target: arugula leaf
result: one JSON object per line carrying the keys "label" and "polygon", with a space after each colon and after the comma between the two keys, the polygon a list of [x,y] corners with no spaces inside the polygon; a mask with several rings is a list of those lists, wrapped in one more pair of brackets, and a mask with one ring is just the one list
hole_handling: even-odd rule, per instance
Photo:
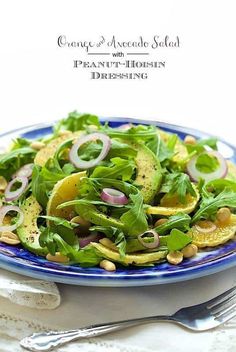
{"label": "arugula leaf", "polygon": [[98,166],[96,167],[91,175],[92,178],[103,178],[101,177],[108,178],[113,179],[113,178],[117,179],[118,178],[122,179],[124,181],[129,181],[131,178],[133,174],[136,167],[135,161],[131,160],[122,159],[118,157],[111,159],[111,163],[114,165],[108,166]]}
{"label": "arugula leaf", "polygon": [[49,181],[47,182],[42,176],[40,170],[41,172],[41,170],[40,166],[35,165],[33,169],[31,186],[32,190],[32,192],[37,201],[45,208],[47,207],[49,191],[53,187],[51,182]]}
{"label": "arugula leaf", "polygon": [[157,128],[154,126],[150,125],[144,126],[146,125],[140,125],[134,126],[129,129],[125,131],[120,130],[112,128],[107,125],[105,125],[101,128],[104,133],[111,137],[115,137],[128,140],[131,139],[141,140],[142,141],[147,140],[156,136],[157,132]]}
{"label": "arugula leaf", "polygon": [[72,229],[79,226],[78,224],[74,223],[71,222],[63,218],[54,216],[42,215],[39,217],[42,218],[52,221],[55,225],[61,225],[69,229]]}
{"label": "arugula leaf", "polygon": [[148,225],[143,205],[143,199],[142,195],[139,191],[137,194],[130,194],[130,198],[133,202],[133,206],[125,213],[120,217],[120,220],[124,223],[127,234],[131,236],[134,235],[138,235],[144,232],[148,229]]}
{"label": "arugula leaf", "polygon": [[82,266],[87,267],[89,267],[97,265],[102,259],[101,255],[99,253],[94,247],[90,246],[89,245],[84,248],[79,250],[77,246],[72,246],[65,242],[58,234],[54,234],[53,239],[57,246],[59,251],[64,255],[68,257],[72,262],[78,263]]}
{"label": "arugula leaf", "polygon": [[120,139],[116,138],[112,138],[112,141],[110,150],[106,158],[108,160],[115,157],[120,157],[124,158],[125,157],[129,158],[133,158],[137,155],[137,151],[132,147]]}
{"label": "arugula leaf", "polygon": [[195,166],[200,172],[207,173],[211,173],[218,169],[219,167],[219,163],[216,157],[214,156],[212,156],[207,153],[202,153],[197,157]]}
{"label": "arugula leaf", "polygon": [[119,251],[120,257],[122,260],[125,256],[126,252],[126,239],[124,233],[121,231],[120,231],[115,241],[115,245],[116,245]]}
{"label": "arugula leaf", "polygon": [[186,147],[189,154],[196,153],[201,153],[205,151],[206,150],[205,146],[209,147],[214,150],[217,150],[217,138],[213,137],[206,139],[201,139],[197,140],[195,144],[185,144]]}
{"label": "arugula leaf", "polygon": [[160,141],[158,153],[158,157],[163,167],[163,163],[166,164],[172,159],[175,153],[175,146],[178,140],[178,136],[175,134],[174,134],[170,136],[167,142],[164,142],[164,141],[160,139]]}
{"label": "arugula leaf", "polygon": [[224,189],[227,188],[235,192],[236,192],[236,182],[231,180],[223,179],[217,179],[215,180],[209,181],[209,182],[203,185],[203,192],[205,192],[209,194],[208,189],[213,187],[212,192],[216,192],[218,193]]}
{"label": "arugula leaf", "polygon": [[173,229],[168,237],[167,235],[166,238],[166,243],[169,251],[176,251],[180,250],[190,243],[192,242],[192,241],[191,237],[190,237],[181,231],[177,229]]}
{"label": "arugula leaf", "polygon": [[21,148],[15,149],[3,154],[0,154],[0,171],[1,175],[5,177],[8,180],[10,180],[13,174],[22,166],[28,163],[32,163],[34,159],[36,152],[35,150],[31,148],[26,146]]}
{"label": "arugula leaf", "polygon": [[178,172],[174,172],[165,175],[163,184],[162,184],[160,192],[165,193],[169,193],[167,194],[171,196],[175,194],[177,195],[179,200],[182,204],[186,204],[186,195],[190,193],[193,197],[197,195],[191,183],[188,175],[184,173]]}
{"label": "arugula leaf", "polygon": [[159,235],[163,235],[167,233],[171,230],[175,228],[183,231],[187,231],[189,229],[189,225],[191,220],[191,217],[188,215],[184,213],[179,213],[174,215],[173,215],[168,218],[167,222],[163,223],[163,224],[156,227],[155,229]]}
{"label": "arugula leaf", "polygon": [[163,246],[167,246],[168,250],[171,251],[176,251],[180,250],[190,243],[191,243],[193,239],[183,232],[177,229],[172,229],[169,235],[160,237],[160,245]]}
{"label": "arugula leaf", "polygon": [[54,232],[49,228],[43,228],[45,229],[41,229],[41,232],[39,238],[39,243],[41,247],[47,247],[48,250],[50,254],[55,255],[56,249],[56,244],[54,241]]}
{"label": "arugula leaf", "polygon": [[101,126],[98,117],[94,115],[88,114],[80,114],[76,111],[69,113],[68,117],[59,121],[55,126],[54,128],[54,132],[56,135],[59,131],[64,129],[69,130],[73,132],[86,129],[91,125],[97,126],[98,128]]}
{"label": "arugula leaf", "polygon": [[30,141],[24,138],[21,138],[20,137],[16,138],[13,142],[13,145],[11,146],[11,150],[15,150],[23,147],[28,147],[31,143]]}
{"label": "arugula leaf", "polygon": [[203,195],[202,201],[200,202],[200,206],[198,210],[194,215],[192,219],[192,223],[194,223],[203,218],[203,219],[207,219],[209,218],[217,212],[218,208],[225,207],[236,207],[236,192],[232,191],[232,189],[226,188],[216,196],[213,195],[209,193],[209,196]]}

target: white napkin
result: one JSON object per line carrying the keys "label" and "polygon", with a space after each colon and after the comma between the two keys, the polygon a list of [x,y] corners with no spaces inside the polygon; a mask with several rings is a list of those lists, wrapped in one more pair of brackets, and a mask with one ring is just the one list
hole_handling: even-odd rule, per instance
{"label": "white napkin", "polygon": [[54,309],[59,306],[60,302],[60,294],[58,289],[55,283],[39,280],[33,280],[29,278],[23,276],[2,270],[0,270],[0,296],[7,298],[13,303],[37,309]]}

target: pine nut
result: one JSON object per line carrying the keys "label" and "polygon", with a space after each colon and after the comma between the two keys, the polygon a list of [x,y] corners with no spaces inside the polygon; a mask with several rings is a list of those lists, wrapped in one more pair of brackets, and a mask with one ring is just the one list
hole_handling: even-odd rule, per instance
{"label": "pine nut", "polygon": [[30,146],[31,148],[36,150],[40,150],[45,147],[45,143],[39,141],[35,141],[31,143]]}
{"label": "pine nut", "polygon": [[173,252],[169,252],[167,256],[167,261],[171,264],[176,265],[180,264],[183,260],[183,253],[182,253],[179,251],[171,251]]}
{"label": "pine nut", "polygon": [[231,213],[229,209],[225,207],[222,208],[221,208],[217,211],[217,215],[216,216],[217,220],[221,223],[228,223],[231,217]]}
{"label": "pine nut", "polygon": [[187,144],[193,145],[196,144],[197,141],[196,138],[190,135],[187,135],[184,140],[184,143]]}
{"label": "pine nut", "polygon": [[7,244],[14,245],[20,244],[20,241],[18,237],[15,233],[9,231],[5,231],[1,233],[0,241]]}
{"label": "pine nut", "polygon": [[198,247],[194,244],[190,244],[188,245],[181,250],[182,253],[184,258],[188,258],[192,257],[196,255],[198,251]]}
{"label": "pine nut", "polygon": [[115,271],[116,269],[116,267],[114,263],[108,260],[102,260],[100,263],[100,267],[107,271]]}
{"label": "pine nut", "polygon": [[58,132],[58,136],[68,136],[72,134],[72,132],[68,130],[62,130]]}

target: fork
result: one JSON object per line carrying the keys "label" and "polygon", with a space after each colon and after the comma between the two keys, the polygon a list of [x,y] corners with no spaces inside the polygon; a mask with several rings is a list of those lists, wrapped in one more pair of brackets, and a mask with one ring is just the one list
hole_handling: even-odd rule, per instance
{"label": "fork", "polygon": [[141,324],[152,323],[159,321],[170,321],[181,325],[191,330],[198,331],[203,331],[212,329],[228,321],[236,316],[236,287],[235,287],[206,302],[196,305],[183,308],[179,310],[174,314],[169,316],[165,315],[153,316],[100,324],[80,328],[76,330],[64,331],[52,331],[39,333],[35,333],[32,335],[21,340],[19,345],[30,351],[47,351],[64,344],[78,339],[95,337],[101,335],[131,327]]}

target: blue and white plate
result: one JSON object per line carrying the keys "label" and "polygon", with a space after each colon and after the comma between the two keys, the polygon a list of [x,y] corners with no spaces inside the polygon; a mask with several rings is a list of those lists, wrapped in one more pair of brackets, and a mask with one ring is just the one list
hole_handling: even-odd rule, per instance
{"label": "blue and white plate", "polygon": [[[139,267],[125,268],[119,268],[113,273],[107,272],[99,268],[82,268],[77,265],[66,265],[50,262],[41,257],[31,253],[20,246],[12,246],[0,243],[0,267],[21,274],[36,278],[58,282],[77,285],[96,286],[139,286],[170,283],[192,279],[221,271],[236,265],[236,241],[232,240],[223,245],[213,249],[209,249],[198,253],[196,257],[186,260],[177,266],[170,265],[165,263],[150,267],[143,268]],[[137,123],[154,124],[169,132],[176,133],[183,139],[187,133],[199,138],[208,138],[209,134],[194,130],[156,121],[143,121],[132,119],[111,118],[102,120],[109,121],[111,126],[115,127],[128,122]],[[32,139],[45,136],[51,132],[52,125],[36,125],[20,129],[4,134],[0,135],[0,147],[9,145],[10,141],[18,136]],[[221,153],[227,158],[236,163],[236,148],[224,141],[220,141],[218,145]]]}

